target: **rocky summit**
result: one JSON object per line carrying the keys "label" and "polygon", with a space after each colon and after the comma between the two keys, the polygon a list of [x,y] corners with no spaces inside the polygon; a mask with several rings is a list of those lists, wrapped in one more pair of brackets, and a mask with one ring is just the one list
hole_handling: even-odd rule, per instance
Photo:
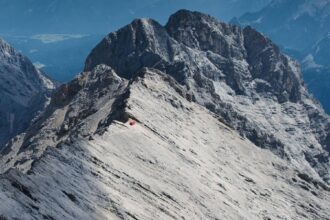
{"label": "rocky summit", "polygon": [[170,17],[165,27],[150,19],[138,19],[119,30],[106,36],[87,58],[84,71],[68,84],[61,86],[53,96],[46,110],[25,132],[12,139],[1,152],[0,167],[0,199],[5,202],[0,204],[0,217],[7,219],[198,219],[329,219],[330,208],[330,164],[329,160],[330,142],[330,118],[308,92],[304,85],[298,64],[280,51],[278,47],[261,34],[249,27],[244,28],[219,22],[210,16],[196,12],[181,10]]}

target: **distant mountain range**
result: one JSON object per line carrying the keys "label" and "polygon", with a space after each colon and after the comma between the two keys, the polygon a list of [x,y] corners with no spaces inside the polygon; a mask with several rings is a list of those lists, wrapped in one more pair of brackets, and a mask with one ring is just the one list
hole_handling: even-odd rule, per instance
{"label": "distant mountain range", "polygon": [[47,34],[45,35],[19,36],[14,36],[8,35],[4,36],[8,42],[16,48],[19,48],[20,52],[27,55],[35,65],[36,67],[41,69],[54,79],[61,82],[67,82],[74,78],[83,68],[85,58],[96,43],[100,41],[103,35],[57,34]]}
{"label": "distant mountain range", "polygon": [[309,52],[316,43],[326,36],[327,36],[330,30],[330,0],[274,0],[258,12],[251,13],[247,13],[239,18],[239,22],[243,25],[251,25],[267,34],[272,39],[287,49],[294,50],[301,52]]}
{"label": "distant mountain range", "polygon": [[309,88],[313,93],[321,102],[327,111],[330,112],[330,59],[328,59],[330,54],[330,0],[274,0],[258,12],[251,13],[247,13],[238,19],[233,19],[232,22],[245,26],[250,25],[267,35],[277,43],[289,54],[293,56],[302,63],[304,77]]}

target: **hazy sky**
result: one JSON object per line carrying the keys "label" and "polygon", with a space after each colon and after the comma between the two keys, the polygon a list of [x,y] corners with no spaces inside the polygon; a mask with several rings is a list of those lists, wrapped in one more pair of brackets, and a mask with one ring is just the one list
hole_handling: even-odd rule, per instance
{"label": "hazy sky", "polygon": [[0,0],[0,34],[23,34],[70,33],[74,33],[103,34],[118,28],[128,23],[133,19],[139,17],[148,17],[153,18],[162,23],[166,22],[169,15],[182,8],[201,11],[215,16],[224,21],[228,21],[234,16],[238,16],[248,11],[253,11],[259,9],[271,0],[170,0]]}

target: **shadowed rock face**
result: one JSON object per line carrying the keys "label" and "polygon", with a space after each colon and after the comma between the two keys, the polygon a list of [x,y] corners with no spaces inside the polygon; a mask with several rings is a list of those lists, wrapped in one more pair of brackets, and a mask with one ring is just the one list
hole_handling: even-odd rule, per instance
{"label": "shadowed rock face", "polygon": [[18,136],[7,145],[0,158],[0,199],[8,202],[0,206],[0,213],[13,218],[22,215],[33,218],[68,219],[241,219],[329,219],[329,120],[321,108],[310,97],[304,86],[296,63],[281,53],[271,41],[249,28],[243,29],[218,22],[213,18],[197,12],[180,11],[171,17],[165,28],[152,20],[140,19],[108,36],[95,48],[87,59],[85,70],[75,80],[63,86],[54,94],[51,102],[44,114],[24,133]]}
{"label": "shadowed rock face", "polygon": [[0,149],[8,140],[26,129],[29,125],[31,121],[44,106],[46,102],[51,90],[55,88],[54,83],[45,76],[38,70],[34,66],[30,61],[5,42],[0,39],[0,116]]}
{"label": "shadowed rock face", "polygon": [[165,61],[169,60],[169,53],[168,49],[164,50],[162,49],[173,45],[166,40],[170,40],[170,37],[164,28],[155,21],[147,19],[136,19],[129,25],[119,30],[118,32],[109,34],[92,52],[90,56],[88,57],[86,62],[85,71],[89,71],[99,64],[106,64],[113,67],[120,76],[129,79],[139,70],[144,67],[150,67],[156,64],[157,62],[165,60]]}
{"label": "shadowed rock face", "polygon": [[244,31],[245,47],[248,55],[247,58],[253,77],[264,80],[267,82],[269,82],[272,87],[271,89],[264,92],[270,92],[278,96],[278,102],[285,102],[289,100],[293,102],[297,102],[301,100],[303,94],[301,94],[301,87],[303,87],[303,82],[301,78],[299,70],[293,69],[288,65],[298,65],[293,63],[280,52],[279,48],[261,34],[250,27],[244,28]]}

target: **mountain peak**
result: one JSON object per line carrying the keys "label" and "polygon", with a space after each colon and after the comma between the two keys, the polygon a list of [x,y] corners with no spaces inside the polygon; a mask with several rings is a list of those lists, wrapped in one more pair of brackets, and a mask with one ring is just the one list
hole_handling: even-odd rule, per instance
{"label": "mountain peak", "polygon": [[179,21],[179,20],[184,22],[188,20],[199,20],[203,18],[204,19],[208,19],[212,20],[216,19],[211,16],[197,11],[191,11],[186,9],[182,9],[180,10],[179,10],[170,16],[169,19],[168,23],[173,23],[171,22]]}
{"label": "mountain peak", "polygon": [[[156,51],[162,53],[161,48],[166,47],[166,42],[163,41],[168,35],[165,29],[157,22],[151,19],[136,19],[130,24],[120,29],[116,32],[111,33],[105,38],[101,42],[91,53],[86,60],[85,71],[89,71],[99,64],[105,64],[110,66],[122,77],[129,79],[141,68],[146,67],[144,66],[151,67],[161,58],[152,51]],[[163,58],[169,56],[166,54],[162,54]]]}
{"label": "mountain peak", "polygon": [[231,33],[234,35],[239,34],[240,28],[236,26],[230,25],[219,21],[213,17],[199,12],[194,12],[186,10],[181,10],[169,17],[169,20],[165,27],[170,35],[178,41],[192,48],[198,48],[202,50],[210,50],[219,54],[230,53],[227,48],[222,47],[219,45],[214,45],[218,42],[222,42],[226,41],[231,40],[233,44],[237,42],[237,39],[231,39],[225,40],[224,37],[230,38]]}
{"label": "mountain peak", "polygon": [[[316,109],[318,115],[322,115],[325,124],[329,123],[329,119],[307,91],[303,83],[299,66],[296,61],[282,53],[279,48],[269,39],[249,26],[243,29],[238,26],[222,23],[211,17],[202,13],[185,10],[180,10],[171,16],[165,27],[152,20],[138,19],[116,32],[109,34],[92,52],[87,59],[85,70],[89,70],[100,64],[105,64],[113,68],[119,76],[129,80],[133,79],[143,68],[153,68],[169,75],[187,89],[195,101],[224,118],[225,121],[254,143],[261,147],[270,149],[283,157],[287,157],[285,138],[281,132],[275,135],[269,133],[269,123],[259,126],[259,119],[247,117],[250,111],[256,111],[253,103],[260,103],[258,109],[262,112],[262,105],[273,105],[274,109],[283,108],[284,112],[275,113],[286,119],[285,111],[289,111],[289,105],[297,105],[310,121],[317,120],[308,112],[307,108]],[[327,150],[326,138],[327,130],[322,135],[312,132],[311,137],[317,135],[318,142],[313,144]],[[270,123],[286,134],[290,135],[289,129],[284,129],[279,121],[274,119]],[[307,121],[303,129],[311,125]],[[296,146],[301,145],[298,136]],[[257,118],[265,117],[264,113],[260,114]],[[293,120],[299,120],[296,113]],[[234,101],[236,99],[242,100],[240,102]],[[250,109],[245,106],[250,105]],[[309,142],[306,138],[305,143]]]}

